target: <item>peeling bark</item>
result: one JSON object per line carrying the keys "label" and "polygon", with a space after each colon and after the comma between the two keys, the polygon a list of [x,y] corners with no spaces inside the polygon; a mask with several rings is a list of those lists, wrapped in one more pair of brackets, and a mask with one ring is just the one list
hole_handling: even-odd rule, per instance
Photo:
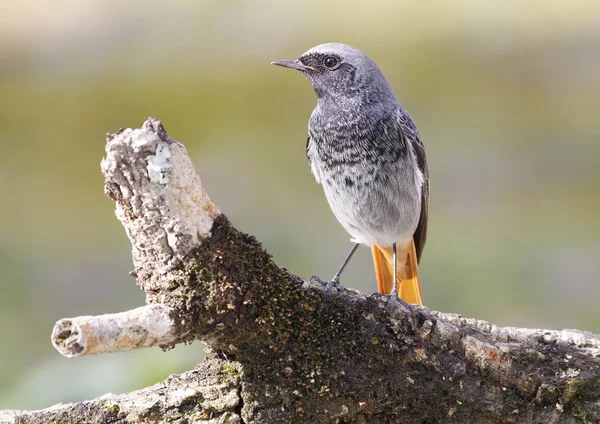
{"label": "peeling bark", "polygon": [[[186,373],[141,391],[27,413],[11,411],[0,412],[0,420],[23,422],[182,422],[309,423],[600,423],[600,336],[574,330],[554,331],[496,327],[488,323],[401,303],[388,305],[387,299],[378,294],[366,296],[354,290],[328,295],[320,284],[305,281],[277,266],[256,239],[235,229],[207,196],[182,145],[170,139],[159,122],[150,118],[140,130],[124,130],[108,137],[107,154],[101,165],[106,178],[105,193],[117,203],[117,215],[132,243],[135,274],[150,304],[168,309],[169,340],[112,344],[122,350],[156,344],[167,346],[199,339],[215,352],[224,354],[231,362],[213,359],[203,363],[197,371]],[[219,396],[227,400],[224,407],[207,406],[204,401],[215,386],[225,387]],[[97,319],[108,333],[115,321]],[[66,344],[71,334],[58,331]],[[104,404],[119,406],[107,414]]]}

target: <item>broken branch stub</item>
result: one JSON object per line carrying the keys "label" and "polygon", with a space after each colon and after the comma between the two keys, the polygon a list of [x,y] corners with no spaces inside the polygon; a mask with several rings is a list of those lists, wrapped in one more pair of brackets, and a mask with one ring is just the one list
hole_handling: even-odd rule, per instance
{"label": "broken branch stub", "polygon": [[163,305],[152,304],[121,313],[92,316],[85,316],[59,320],[54,327],[51,338],[54,347],[65,357],[73,358],[89,354],[93,354],[126,351],[131,349],[161,345],[169,346],[177,341],[177,326],[171,317],[172,311]]}
{"label": "broken branch stub", "polygon": [[116,215],[123,225],[132,245],[132,255],[138,280],[148,294],[163,288],[164,281],[169,279],[169,273],[180,266],[183,260],[191,255],[193,250],[201,244],[202,239],[209,235],[215,219],[221,212],[208,197],[192,162],[182,144],[168,137],[160,121],[149,118],[140,129],[125,129],[107,137],[106,156],[100,164],[105,178],[105,194],[116,202]]}

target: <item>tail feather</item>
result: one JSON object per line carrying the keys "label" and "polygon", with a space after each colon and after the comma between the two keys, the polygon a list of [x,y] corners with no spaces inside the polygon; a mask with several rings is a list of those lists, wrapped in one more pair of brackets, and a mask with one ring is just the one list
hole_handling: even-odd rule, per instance
{"label": "tail feather", "polygon": [[378,292],[384,294],[388,294],[392,291],[393,285],[393,268],[389,266],[389,264],[384,254],[378,246],[374,245],[372,248],[372,252],[378,288]]}
{"label": "tail feather", "polygon": [[[398,260],[397,273],[398,295],[401,299],[409,303],[423,305],[423,302],[418,267],[418,262],[415,248],[414,239],[408,245],[397,249]],[[392,291],[394,279],[393,274],[393,252],[391,247],[381,247],[376,245],[372,247],[372,251],[378,287],[378,291],[383,294],[388,294]]]}

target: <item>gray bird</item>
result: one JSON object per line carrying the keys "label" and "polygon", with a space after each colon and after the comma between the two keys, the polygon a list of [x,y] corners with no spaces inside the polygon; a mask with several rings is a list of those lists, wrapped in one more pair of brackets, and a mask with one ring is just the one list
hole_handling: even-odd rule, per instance
{"label": "gray bird", "polygon": [[408,113],[397,100],[388,82],[376,64],[363,52],[350,46],[338,43],[328,43],[314,47],[295,60],[276,61],[271,64],[298,70],[308,77],[317,95],[318,102],[309,120],[306,153],[316,181],[321,184],[332,211],[340,223],[352,237],[354,244],[342,265],[329,284],[338,285],[341,273],[360,244],[371,246],[379,292],[399,297],[409,303],[423,305],[418,269],[418,265],[426,239],[428,211],[429,183],[425,152],[417,129]]}

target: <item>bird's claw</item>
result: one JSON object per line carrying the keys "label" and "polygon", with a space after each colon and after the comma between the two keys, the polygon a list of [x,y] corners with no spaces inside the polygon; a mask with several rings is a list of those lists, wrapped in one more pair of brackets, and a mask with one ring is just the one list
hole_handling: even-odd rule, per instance
{"label": "bird's claw", "polygon": [[384,295],[388,298],[387,301],[387,305],[386,305],[388,308],[397,306],[398,304],[405,306],[409,305],[409,304],[398,296],[398,292],[397,289],[395,289],[387,295]]}
{"label": "bird's claw", "polygon": [[396,304],[399,300],[399,298],[396,290],[394,290],[387,295],[386,294],[387,300],[387,305],[386,305],[388,308]]}
{"label": "bird's claw", "polygon": [[331,291],[334,287],[338,292],[346,292],[347,290],[346,288],[339,283],[339,279],[336,279],[335,277],[331,280],[323,280],[317,276],[312,276],[310,279],[311,282],[317,282],[325,286],[325,290],[328,295],[332,294],[331,293]]}

